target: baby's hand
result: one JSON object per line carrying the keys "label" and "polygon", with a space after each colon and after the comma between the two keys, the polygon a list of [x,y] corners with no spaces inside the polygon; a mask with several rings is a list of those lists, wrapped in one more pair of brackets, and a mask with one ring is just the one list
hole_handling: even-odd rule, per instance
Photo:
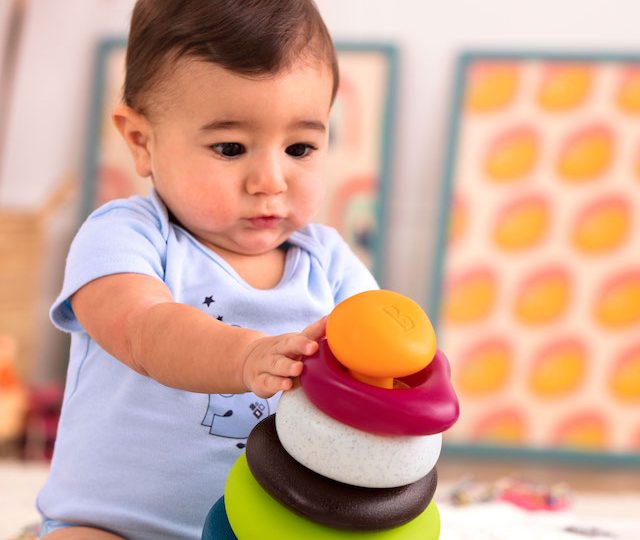
{"label": "baby's hand", "polygon": [[248,389],[262,398],[267,398],[282,390],[288,390],[293,386],[292,378],[299,376],[302,371],[303,365],[302,359],[316,352],[318,348],[318,341],[325,335],[326,317],[312,324],[299,333],[291,333],[259,338],[252,342],[245,357],[242,376],[243,382]]}

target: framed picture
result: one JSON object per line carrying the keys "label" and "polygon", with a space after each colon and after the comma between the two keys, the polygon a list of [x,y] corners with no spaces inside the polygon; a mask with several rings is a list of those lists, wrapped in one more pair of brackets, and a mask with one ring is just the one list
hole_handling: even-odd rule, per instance
{"label": "framed picture", "polygon": [[[383,44],[337,44],[341,79],[330,121],[330,136],[329,161],[326,200],[316,220],[336,228],[378,279],[382,281],[382,259],[384,248],[385,203],[389,180],[397,63],[397,54],[394,46]],[[98,47],[88,150],[86,163],[84,193],[84,215],[111,199],[147,193],[152,185],[149,179],[137,177],[125,143],[113,127],[110,116],[114,105],[120,100],[124,76],[126,42],[123,38],[103,41]]]}
{"label": "framed picture", "polygon": [[640,56],[477,52],[464,54],[459,58],[442,204],[443,211],[431,302],[441,349],[448,355],[461,404],[461,419],[447,435],[449,452],[594,460],[640,465]]}

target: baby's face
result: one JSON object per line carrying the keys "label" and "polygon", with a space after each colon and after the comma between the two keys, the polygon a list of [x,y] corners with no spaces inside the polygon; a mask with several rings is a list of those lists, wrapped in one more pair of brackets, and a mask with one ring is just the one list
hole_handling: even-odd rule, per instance
{"label": "baby's face", "polygon": [[159,88],[161,106],[152,116],[150,146],[152,177],[158,193],[180,223],[202,242],[215,250],[250,255],[265,253],[277,247],[296,229],[311,221],[321,205],[325,185],[324,166],[328,142],[328,124],[332,87],[332,76],[329,68],[322,65],[301,63],[273,76],[253,77],[242,76],[210,63],[182,59]]}

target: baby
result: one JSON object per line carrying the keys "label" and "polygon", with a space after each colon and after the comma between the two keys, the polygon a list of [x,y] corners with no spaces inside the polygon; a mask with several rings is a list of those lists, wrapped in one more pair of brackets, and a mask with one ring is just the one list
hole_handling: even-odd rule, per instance
{"label": "baby", "polygon": [[378,286],[372,276],[333,229],[310,223],[322,203],[330,110],[339,83],[336,56],[330,36],[312,0],[139,0],[134,7],[128,44],[123,102],[113,112],[113,121],[129,148],[138,174],[152,179],[151,195],[110,202],[93,213],[81,227],[69,251],[63,288],[50,313],[54,324],[73,335],[62,414],[50,475],[36,502],[43,517],[41,536],[48,540],[127,538],[133,540],[198,539],[209,507],[222,495],[226,477],[254,425],[273,411],[280,391],[289,389],[324,334],[324,317],[342,299]]}

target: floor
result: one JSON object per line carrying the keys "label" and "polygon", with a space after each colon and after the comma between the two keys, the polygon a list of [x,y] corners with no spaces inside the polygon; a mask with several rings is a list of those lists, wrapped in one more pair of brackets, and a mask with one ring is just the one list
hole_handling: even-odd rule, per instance
{"label": "floor", "polygon": [[[440,482],[438,490],[442,521],[441,540],[578,540],[585,538],[627,540],[640,540],[640,468],[631,468],[560,464],[538,461],[449,458],[445,456],[438,461],[438,469]],[[565,511],[527,511],[508,503],[492,502],[458,506],[450,504],[452,493],[460,486],[462,479],[471,479],[472,483],[493,485],[502,478],[519,477],[541,485],[552,486],[560,483],[568,485],[571,503]]]}
{"label": "floor", "polygon": [[[449,457],[440,458],[438,468],[440,481],[437,493],[442,520],[441,540],[581,540],[585,538],[625,540],[640,540],[640,469],[630,469],[571,467],[540,462],[475,460]],[[502,478],[514,475],[525,478],[537,483],[550,484],[566,481],[573,494],[573,502],[568,510],[553,512],[535,512],[525,511],[509,503],[495,502],[457,506],[451,504],[450,495],[464,478],[474,482],[491,484]],[[0,461],[0,540],[33,539],[32,534],[20,535],[26,527],[37,522],[38,516],[33,504],[34,497],[46,477],[47,469],[45,465]]]}

